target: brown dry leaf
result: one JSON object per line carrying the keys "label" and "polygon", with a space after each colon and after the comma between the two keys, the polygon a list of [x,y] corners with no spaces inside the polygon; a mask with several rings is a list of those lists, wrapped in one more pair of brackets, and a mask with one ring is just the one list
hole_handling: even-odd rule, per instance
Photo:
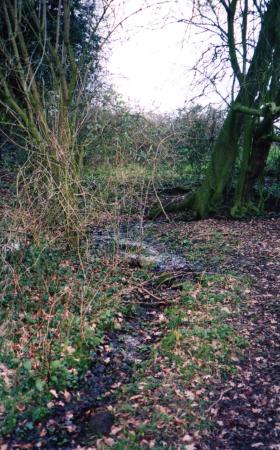
{"label": "brown dry leaf", "polygon": [[5,364],[1,363],[0,364],[0,375],[2,379],[8,388],[10,388],[12,385],[12,381],[11,381],[13,377],[14,371],[14,370],[8,368]]}
{"label": "brown dry leaf", "polygon": [[71,394],[67,391],[65,390],[63,394],[65,399],[67,403],[70,402],[71,398]]}
{"label": "brown dry leaf", "polygon": [[161,406],[162,405],[156,405],[156,409],[162,413],[165,414],[169,414],[170,412],[170,408]]}
{"label": "brown dry leaf", "polygon": [[111,446],[113,446],[115,442],[114,439],[110,438],[105,438],[104,441],[105,444]]}
{"label": "brown dry leaf", "polygon": [[177,417],[175,417],[174,420],[174,422],[180,425],[181,424],[185,424],[185,420],[181,419]]}
{"label": "brown dry leaf", "polygon": [[140,426],[143,422],[139,420],[135,419],[132,417],[131,417],[127,420],[127,424],[137,427]]}
{"label": "brown dry leaf", "polygon": [[68,424],[70,425],[66,425],[66,427],[65,427],[69,433],[73,433],[77,430],[77,426],[73,424]]}
{"label": "brown dry leaf", "polygon": [[136,400],[139,399],[140,399],[144,396],[140,395],[135,395],[131,397],[130,396],[130,401]]}
{"label": "brown dry leaf", "polygon": [[118,389],[120,387],[122,383],[120,382],[118,382],[111,385],[112,390],[113,389]]}
{"label": "brown dry leaf", "polygon": [[20,412],[23,412],[26,408],[27,407],[23,404],[20,403],[16,405],[16,409]]}
{"label": "brown dry leaf", "polygon": [[103,439],[97,439],[96,444],[96,446],[98,450],[102,448],[102,446],[101,448],[103,441],[104,443]]}
{"label": "brown dry leaf", "polygon": [[20,444],[20,447],[17,448],[24,449],[31,449],[33,448],[33,444],[29,443],[27,444]]}
{"label": "brown dry leaf", "polygon": [[165,428],[166,424],[164,422],[160,422],[156,425],[157,429],[161,430],[161,429]]}
{"label": "brown dry leaf", "polygon": [[191,435],[187,434],[185,434],[182,438],[182,442],[187,443],[192,443],[193,441],[193,437]]}
{"label": "brown dry leaf", "polygon": [[113,426],[111,430],[111,434],[115,436],[116,435],[124,428],[122,426],[116,427],[118,426]]}
{"label": "brown dry leaf", "polygon": [[194,400],[195,398],[195,396],[193,392],[189,390],[188,390],[186,391],[185,392],[185,397],[190,400]]}
{"label": "brown dry leaf", "polygon": [[58,395],[55,389],[50,389],[49,393],[50,392],[55,398],[58,398]]}

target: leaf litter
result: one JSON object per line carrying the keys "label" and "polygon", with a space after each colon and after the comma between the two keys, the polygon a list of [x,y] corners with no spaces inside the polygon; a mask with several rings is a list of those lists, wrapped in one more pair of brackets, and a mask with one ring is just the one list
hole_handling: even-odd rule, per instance
{"label": "leaf litter", "polygon": [[[22,440],[17,433],[4,442],[1,448],[138,449],[160,448],[196,450],[229,449],[279,449],[280,435],[280,333],[279,326],[280,258],[279,219],[266,219],[255,219],[249,222],[210,219],[202,222],[176,223],[161,222],[149,227],[153,238],[163,242],[167,235],[174,248],[184,248],[186,258],[191,258],[202,267],[201,273],[193,271],[152,275],[150,280],[123,294],[123,303],[135,303],[137,312],[126,316],[119,330],[107,332],[99,349],[93,356],[93,364],[76,392],[52,392],[52,413],[46,422],[39,423],[28,439]],[[89,426],[99,414],[105,433],[99,433]]]}

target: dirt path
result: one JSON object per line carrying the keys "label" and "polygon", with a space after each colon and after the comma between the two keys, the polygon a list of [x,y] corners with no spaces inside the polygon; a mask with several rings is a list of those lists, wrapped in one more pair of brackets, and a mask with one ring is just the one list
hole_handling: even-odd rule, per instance
{"label": "dirt path", "polygon": [[225,386],[219,386],[221,394],[226,387],[230,389],[210,412],[211,417],[217,426],[213,432],[197,448],[206,449],[279,449],[280,445],[280,319],[280,250],[279,221],[275,220],[267,221],[256,220],[246,224],[233,223],[226,226],[231,237],[240,240],[240,250],[227,262],[234,268],[244,273],[249,274],[252,279],[252,287],[241,313],[234,325],[250,344],[244,360],[238,364],[237,375],[230,378]]}

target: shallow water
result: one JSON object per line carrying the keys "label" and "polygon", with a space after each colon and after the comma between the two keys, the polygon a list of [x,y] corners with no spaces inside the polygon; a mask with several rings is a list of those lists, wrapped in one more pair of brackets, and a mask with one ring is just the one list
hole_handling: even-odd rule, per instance
{"label": "shallow water", "polygon": [[195,264],[189,261],[183,256],[168,249],[166,245],[159,242],[153,239],[145,233],[147,226],[141,227],[137,224],[122,225],[116,230],[110,229],[92,230],[91,235],[92,247],[92,251],[100,254],[109,252],[115,254],[119,254],[132,265],[137,265],[141,267],[146,267],[161,272],[168,272],[182,270],[194,271],[198,269]]}

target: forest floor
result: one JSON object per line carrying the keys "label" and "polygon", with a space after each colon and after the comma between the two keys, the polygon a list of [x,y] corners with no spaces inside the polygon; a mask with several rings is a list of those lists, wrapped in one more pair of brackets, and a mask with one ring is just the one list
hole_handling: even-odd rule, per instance
{"label": "forest floor", "polygon": [[[141,375],[134,374],[134,384],[123,387],[123,393],[114,407],[116,420],[111,435],[98,441],[97,448],[119,448],[222,449],[280,449],[280,369],[279,365],[280,339],[279,321],[280,263],[279,219],[244,222],[213,220],[187,224],[167,224],[157,227],[157,239],[167,238],[169,244],[184,246],[186,255],[200,261],[204,267],[204,272],[200,275],[192,273],[182,277],[186,284],[175,283],[168,286],[175,290],[171,299],[173,306],[164,309],[160,318],[162,338],[155,346],[153,357]],[[166,298],[167,290],[157,292],[161,299]],[[181,296],[176,296],[176,287],[182,288]],[[158,330],[158,321],[149,332]]]}
{"label": "forest floor", "polygon": [[[118,311],[114,317],[114,327],[107,329],[92,356],[92,363],[77,388],[71,391],[51,390],[50,414],[46,419],[34,421],[36,426],[23,434],[20,421],[15,432],[1,441],[1,450],[17,448],[76,449],[183,449],[192,450],[247,449],[280,450],[280,331],[279,327],[280,257],[280,218],[272,218],[235,221],[212,219],[190,223],[161,221],[147,223],[144,227],[147,241],[185,259],[187,264],[162,271],[137,261],[120,258],[118,265],[118,277],[114,278],[114,287],[120,279],[122,285],[118,292]],[[135,281],[124,284],[124,279]]]}

